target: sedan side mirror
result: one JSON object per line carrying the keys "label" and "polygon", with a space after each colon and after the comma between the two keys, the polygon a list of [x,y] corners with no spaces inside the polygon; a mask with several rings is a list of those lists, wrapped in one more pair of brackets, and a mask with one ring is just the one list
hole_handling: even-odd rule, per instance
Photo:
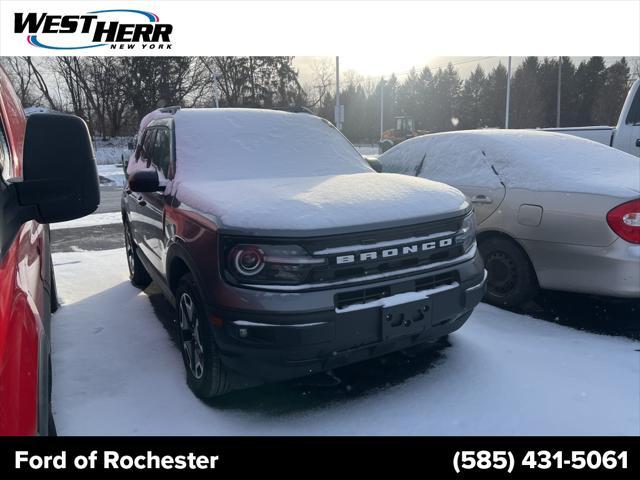
{"label": "sedan side mirror", "polygon": [[382,164],[378,158],[371,156],[363,155],[363,158],[368,164],[372,169],[379,173],[382,173],[383,169],[383,168]]}
{"label": "sedan side mirror", "polygon": [[128,179],[129,185],[129,189],[134,192],[143,193],[163,191],[164,187],[160,185],[157,170],[140,170],[131,174]]}
{"label": "sedan side mirror", "polygon": [[33,220],[44,224],[72,220],[89,214],[95,211],[100,201],[99,185],[96,164],[90,137],[87,127],[83,120],[73,115],[48,113],[31,114],[27,119],[23,152],[23,165],[22,178],[10,183],[10,187],[15,189],[20,211],[17,217],[23,222]]}

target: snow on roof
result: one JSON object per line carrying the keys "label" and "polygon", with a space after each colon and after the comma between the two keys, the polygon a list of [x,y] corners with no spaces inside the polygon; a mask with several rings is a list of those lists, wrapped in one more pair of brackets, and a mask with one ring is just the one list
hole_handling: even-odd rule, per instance
{"label": "snow on roof", "polygon": [[434,180],[447,181],[456,185],[484,185],[490,179],[480,172],[484,166],[494,166],[501,180],[509,187],[536,190],[561,191],[584,193],[600,193],[621,196],[640,193],[640,159],[624,152],[586,139],[559,133],[531,130],[488,130],[479,130],[451,132],[426,135],[407,140],[379,157],[386,171],[415,175],[416,166],[426,154],[421,175]]}
{"label": "snow on roof", "polygon": [[210,179],[233,179],[317,176],[369,172],[370,168],[353,147],[333,126],[318,117],[309,114],[255,109],[182,109],[175,114],[176,144],[176,180],[183,181]]}

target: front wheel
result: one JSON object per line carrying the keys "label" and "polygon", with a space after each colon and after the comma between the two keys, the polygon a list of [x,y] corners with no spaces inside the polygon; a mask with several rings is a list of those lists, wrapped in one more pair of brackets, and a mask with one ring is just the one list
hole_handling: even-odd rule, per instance
{"label": "front wheel", "polygon": [[124,231],[125,247],[130,278],[131,283],[136,287],[142,289],[146,288],[151,282],[151,278],[140,260],[136,251],[131,230],[129,223],[125,221],[124,224]]}
{"label": "front wheel", "polygon": [[485,296],[485,301],[498,306],[515,307],[520,306],[534,297],[538,290],[537,278],[528,258],[520,246],[513,241],[504,237],[494,236],[480,242],[479,247],[482,256],[488,273],[487,286],[487,292]]}
{"label": "front wheel", "polygon": [[186,372],[188,386],[200,398],[209,398],[221,395],[230,390],[230,379],[226,368],[219,357],[218,350],[214,340],[213,327],[206,315],[204,305],[201,299],[192,274],[187,274],[180,280],[176,293],[178,321],[179,340]]}

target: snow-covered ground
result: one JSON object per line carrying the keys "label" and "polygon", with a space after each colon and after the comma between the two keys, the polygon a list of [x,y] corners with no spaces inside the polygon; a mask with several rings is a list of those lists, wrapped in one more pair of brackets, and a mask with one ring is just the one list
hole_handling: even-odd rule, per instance
{"label": "snow-covered ground", "polygon": [[50,224],[50,230],[60,230],[74,228],[79,228],[99,225],[122,224],[122,213],[118,211],[116,212],[110,212],[93,214],[81,218],[59,223]]}
{"label": "snow-covered ground", "polygon": [[[129,285],[124,250],[54,254],[58,289],[64,305],[52,319],[54,384],[53,409],[58,431],[62,435],[140,434],[232,435],[387,434],[474,435],[491,434],[558,435],[640,435],[640,342],[584,332],[509,312],[481,304],[464,327],[449,338],[450,345],[440,346],[423,366],[419,357],[397,367],[412,372],[389,384],[383,378],[390,368],[386,358],[366,362],[351,380],[355,384],[328,391],[278,385],[234,393],[232,399],[203,403],[194,397],[186,385],[180,353],[156,315],[148,296]],[[373,387],[362,391],[357,384],[363,376],[373,380]]]}
{"label": "snow-covered ground", "polygon": [[110,165],[97,165],[98,174],[101,178],[101,183],[107,181],[109,185],[122,187],[125,182],[125,178],[123,169],[120,164],[114,164]]}

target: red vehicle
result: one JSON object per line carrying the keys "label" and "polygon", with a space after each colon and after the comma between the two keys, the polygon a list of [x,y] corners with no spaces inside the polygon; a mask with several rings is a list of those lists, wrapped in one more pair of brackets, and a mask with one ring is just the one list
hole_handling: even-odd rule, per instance
{"label": "red vehicle", "polygon": [[4,71],[0,68],[0,435],[45,435],[51,433],[50,394],[51,386],[50,339],[50,315],[57,305],[54,278],[50,252],[48,223],[70,220],[93,212],[99,204],[99,188],[92,146],[86,125],[79,117],[62,114],[35,114],[26,119],[21,105]]}

